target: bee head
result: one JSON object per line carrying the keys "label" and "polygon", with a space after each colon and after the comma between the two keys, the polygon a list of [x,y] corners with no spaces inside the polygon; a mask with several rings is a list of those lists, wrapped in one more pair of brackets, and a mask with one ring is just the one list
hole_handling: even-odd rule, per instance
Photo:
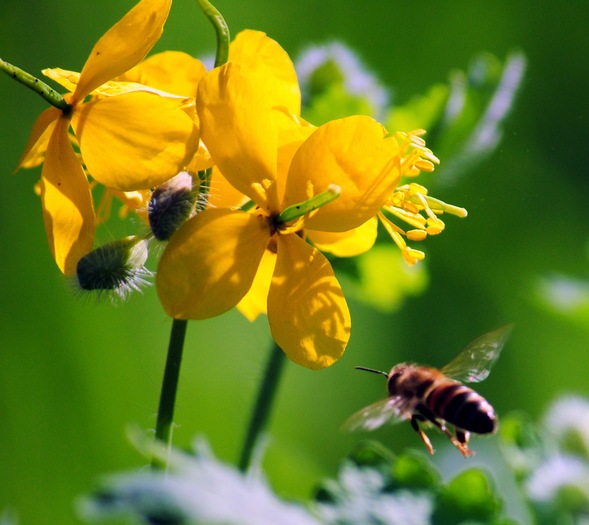
{"label": "bee head", "polygon": [[406,371],[412,366],[406,363],[402,363],[393,367],[388,375],[387,387],[389,392],[390,396],[396,395],[398,391],[398,386],[400,382],[405,375]]}

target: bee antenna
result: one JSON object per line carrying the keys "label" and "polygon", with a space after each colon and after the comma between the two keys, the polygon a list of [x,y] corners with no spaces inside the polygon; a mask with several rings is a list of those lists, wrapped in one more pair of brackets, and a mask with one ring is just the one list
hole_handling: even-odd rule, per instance
{"label": "bee antenna", "polygon": [[378,370],[370,368],[360,366],[356,366],[355,369],[374,373],[383,375],[388,378],[389,376],[389,374],[383,371]]}

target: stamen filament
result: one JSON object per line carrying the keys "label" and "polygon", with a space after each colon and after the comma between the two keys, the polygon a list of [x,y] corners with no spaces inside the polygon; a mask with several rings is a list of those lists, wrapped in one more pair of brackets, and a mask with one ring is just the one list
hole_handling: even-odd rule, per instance
{"label": "stamen filament", "polygon": [[[447,213],[463,218],[467,217],[468,213],[466,209],[449,204],[428,195],[423,195],[428,204],[431,209],[439,210],[443,212]],[[412,195],[411,200],[415,202],[416,197],[420,201],[419,197]]]}

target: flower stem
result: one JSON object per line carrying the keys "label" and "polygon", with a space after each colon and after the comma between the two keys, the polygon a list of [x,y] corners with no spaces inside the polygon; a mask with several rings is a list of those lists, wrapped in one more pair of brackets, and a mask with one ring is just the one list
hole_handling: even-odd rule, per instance
{"label": "flower stem", "polygon": [[272,349],[266,368],[262,385],[259,391],[247,432],[239,464],[239,469],[244,473],[250,466],[255,446],[260,435],[265,429],[267,425],[274,400],[276,396],[277,389],[285,361],[285,355],[278,345],[274,343]]}
{"label": "flower stem", "polygon": [[226,63],[228,59],[229,49],[230,34],[228,26],[225,20],[219,11],[207,0],[197,0],[200,7],[211,22],[214,28],[216,34],[217,42],[215,61],[215,67],[218,67]]}
{"label": "flower stem", "polygon": [[55,107],[63,111],[70,111],[72,106],[65,101],[62,95],[40,80],[29,73],[5,61],[0,58],[0,70],[19,82],[37,93],[49,103]]}
{"label": "flower stem", "polygon": [[[160,399],[156,427],[156,439],[171,447],[173,421],[175,404],[178,383],[185,337],[187,326],[187,320],[173,319],[163,380],[160,395]],[[155,468],[161,466],[155,458],[152,461],[152,467]]]}

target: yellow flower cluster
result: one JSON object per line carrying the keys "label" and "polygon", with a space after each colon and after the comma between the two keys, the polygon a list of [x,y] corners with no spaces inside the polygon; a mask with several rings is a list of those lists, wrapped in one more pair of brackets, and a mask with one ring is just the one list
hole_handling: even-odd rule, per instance
{"label": "yellow flower cluster", "polygon": [[[97,42],[80,74],[55,68],[44,72],[72,92],[65,97],[71,108],[65,112],[52,108],[42,113],[35,125],[20,166],[29,167],[43,162],[40,190],[48,239],[57,264],[65,274],[73,273],[80,258],[92,249],[95,221],[89,178],[138,209],[152,189],[184,170],[191,172],[214,167],[206,209],[187,220],[172,236],[160,259],[156,282],[161,303],[169,316],[181,319],[205,319],[237,307],[250,319],[266,312],[273,338],[291,360],[313,369],[329,366],[343,354],[350,336],[351,320],[345,298],[324,251],[340,257],[362,254],[374,245],[379,220],[411,264],[423,258],[423,252],[407,247],[404,237],[415,242],[444,229],[439,213],[446,211],[464,216],[466,212],[431,198],[424,187],[404,180],[432,170],[438,161],[422,139],[423,130],[392,134],[370,117],[352,116],[315,127],[302,119],[300,91],[294,66],[286,51],[261,32],[246,30],[239,34],[230,47],[229,62],[208,72],[200,62],[182,53],[166,52],[141,61],[160,37],[172,0],[143,0]],[[310,204],[323,195],[333,195],[316,206]],[[404,231],[393,220],[405,221],[411,229]]]}

